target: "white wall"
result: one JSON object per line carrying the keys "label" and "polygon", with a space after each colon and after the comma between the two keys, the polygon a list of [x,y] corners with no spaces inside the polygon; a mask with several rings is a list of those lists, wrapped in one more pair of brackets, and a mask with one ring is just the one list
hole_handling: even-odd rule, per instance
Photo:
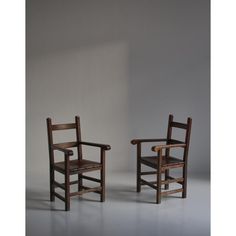
{"label": "white wall", "polygon": [[133,138],[139,137],[148,138],[165,136],[168,114],[173,113],[178,121],[184,121],[188,115],[193,118],[193,125],[189,158],[189,168],[190,174],[209,175],[210,153],[210,116],[209,43],[209,2],[204,0],[176,0],[168,1],[164,0],[150,1],[133,0],[119,1],[112,0],[90,1],[62,1],[58,0],[45,1],[27,0],[27,137],[27,177],[29,181],[42,178],[42,172],[46,181],[48,173],[48,160],[45,118],[50,116],[59,122],[73,121],[74,115],[81,115],[83,137],[87,140],[111,144],[112,148],[107,157],[107,171],[130,171],[135,172],[135,148],[128,142]]}

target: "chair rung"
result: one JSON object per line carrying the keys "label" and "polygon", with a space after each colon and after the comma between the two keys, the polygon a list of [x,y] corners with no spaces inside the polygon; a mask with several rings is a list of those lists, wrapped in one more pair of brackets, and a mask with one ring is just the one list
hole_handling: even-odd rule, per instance
{"label": "chair rung", "polygon": [[161,184],[163,184],[176,183],[174,182],[181,184],[182,181],[183,183],[184,179],[185,178],[174,178],[169,176],[168,175],[167,180],[165,180],[161,181]]}
{"label": "chair rung", "polygon": [[145,181],[147,180],[141,179],[140,180],[141,184],[143,185],[147,185],[151,187],[156,190],[157,190],[157,188],[153,183],[157,181],[149,182]]}
{"label": "chair rung", "polygon": [[70,193],[70,197],[71,196],[83,195],[81,194],[92,192],[101,191],[102,187],[98,186],[100,187],[88,188],[85,189],[83,186],[82,188],[84,188],[84,190],[82,190],[78,192],[76,192]]}
{"label": "chair rung", "polygon": [[77,180],[73,181],[72,181],[68,184],[72,185],[77,184],[80,182]]}
{"label": "chair rung", "polygon": [[101,183],[101,180],[99,179],[88,176],[82,175],[81,178],[84,179],[85,179],[96,182]]}
{"label": "chair rung", "polygon": [[[99,194],[101,193],[101,190],[96,190],[98,191],[92,191]],[[83,189],[90,189],[90,188],[86,186],[82,186]]]}
{"label": "chair rung", "polygon": [[[55,187],[58,187],[63,189],[64,191],[65,189],[65,183],[59,183],[55,181],[54,182]],[[69,184],[71,185],[78,184],[79,181],[77,180],[75,181],[71,181]]]}
{"label": "chair rung", "polygon": [[54,192],[54,195],[61,200],[65,202],[65,198],[58,194],[59,193]]}
{"label": "chair rung", "polygon": [[[169,179],[165,180],[162,180],[161,183],[162,185],[172,183],[177,183],[182,184],[181,182],[185,181],[184,180],[184,178],[174,178],[169,176],[167,178]],[[151,185],[156,184],[157,184],[157,181],[146,181],[142,179],[141,180],[141,185],[148,185],[145,183],[153,184]]]}
{"label": "chair rung", "polygon": [[173,194],[181,192],[183,192],[183,191],[182,187],[181,189],[177,189],[163,192],[161,192],[161,195],[165,196],[166,195]]}
{"label": "chair rung", "polygon": [[160,169],[163,171],[170,169],[177,168],[183,168],[184,167],[184,163],[179,163],[181,164],[168,165],[170,166],[166,165],[168,166],[164,166]]}
{"label": "chair rung", "polygon": [[65,184],[56,182],[55,180],[54,183],[55,187],[58,187],[64,190],[65,190]]}
{"label": "chair rung", "polygon": [[150,175],[157,174],[157,171],[149,171],[145,172],[141,172],[140,175]]}

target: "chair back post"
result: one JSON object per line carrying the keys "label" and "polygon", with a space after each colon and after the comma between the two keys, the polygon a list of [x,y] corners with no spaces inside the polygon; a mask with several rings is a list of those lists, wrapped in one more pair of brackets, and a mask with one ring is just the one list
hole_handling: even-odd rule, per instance
{"label": "chair back post", "polygon": [[137,173],[136,180],[137,192],[140,192],[141,190],[141,183],[140,185],[141,177],[141,164],[140,160],[142,151],[141,150],[141,143],[139,142],[137,142],[137,154],[136,152],[137,158]]}
{"label": "chair back post", "polygon": [[55,191],[54,180],[55,176],[54,171],[54,152],[52,148],[53,143],[52,128],[52,123],[51,118],[47,118],[47,126],[48,142],[49,156],[50,170],[49,168],[50,174],[50,201],[55,201]]}
{"label": "chair back post", "polygon": [[192,119],[189,117],[188,116],[187,123],[187,127],[185,139],[185,143],[186,145],[184,151],[183,159],[185,163],[187,163],[188,155],[189,148],[190,138],[191,131]]}
{"label": "chair back post", "polygon": [[[170,113],[168,122],[167,137],[167,144],[171,143],[170,142],[171,137],[172,133],[172,128],[171,124],[173,121],[173,115],[171,114]],[[165,156],[168,157],[169,155],[169,151],[171,150],[167,149],[166,152]]]}
{"label": "chair back post", "polygon": [[80,121],[80,117],[78,116],[75,117],[76,127],[76,136],[78,144],[77,144],[78,160],[82,160],[82,145],[80,144],[81,140],[81,130]]}
{"label": "chair back post", "polygon": [[191,130],[192,120],[190,117],[188,117],[187,122],[187,127],[185,139],[185,143],[186,145],[184,149],[183,160],[184,160],[183,177],[184,181],[183,182],[183,187],[182,198],[186,198],[187,196],[187,172],[188,158],[188,154],[190,139]]}
{"label": "chair back post", "polygon": [[48,142],[49,155],[50,161],[50,165],[53,165],[54,161],[54,153],[52,149],[53,142],[52,129],[52,123],[51,118],[47,118],[47,126]]}
{"label": "chair back post", "polygon": [[157,174],[156,172],[157,180],[156,178],[157,184],[156,200],[157,205],[158,204],[161,203],[161,175],[162,171],[161,173],[162,160],[163,156],[162,158],[162,149],[160,148],[157,153],[158,158],[157,165]]}

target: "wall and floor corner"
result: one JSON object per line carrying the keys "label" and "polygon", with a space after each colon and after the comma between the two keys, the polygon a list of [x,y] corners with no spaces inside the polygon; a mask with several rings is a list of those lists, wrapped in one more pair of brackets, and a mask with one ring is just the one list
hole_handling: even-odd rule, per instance
{"label": "wall and floor corner", "polygon": [[[45,235],[53,235],[57,233],[72,235],[76,232],[79,220],[84,235],[91,235],[93,230],[86,228],[86,220],[78,213],[83,212],[99,217],[101,222],[94,221],[94,231],[105,235],[116,234],[129,233],[133,235],[142,235],[147,232],[151,235],[170,235],[171,229],[165,229],[168,223],[163,221],[163,217],[170,219],[174,226],[180,226],[174,231],[178,235],[209,235],[209,207],[210,143],[210,82],[209,41],[210,37],[209,2],[204,0],[140,1],[129,0],[73,1],[45,1],[27,0],[27,28],[26,131],[27,144],[26,152],[27,220],[27,235],[37,235],[37,230],[41,229]],[[112,149],[107,155],[108,201],[103,205],[95,201],[74,200],[70,214],[58,211],[52,211],[48,201],[48,155],[45,117],[51,117],[58,122],[73,121],[75,115],[81,115],[82,135],[85,140],[111,144]],[[185,200],[171,197],[158,206],[146,202],[152,202],[154,191],[146,189],[140,196],[135,193],[135,149],[130,144],[130,140],[138,137],[147,138],[162,137],[166,135],[168,113],[173,113],[178,121],[185,121],[187,116],[193,117],[193,123],[189,157],[189,174],[192,178],[189,189],[189,198]],[[200,228],[201,234],[190,230]],[[156,219],[149,220],[149,214]],[[175,218],[181,218],[180,224]],[[130,226],[124,225],[125,220]],[[113,209],[118,214],[112,214]],[[189,227],[184,226],[187,221]],[[56,223],[60,224],[59,230]]]}

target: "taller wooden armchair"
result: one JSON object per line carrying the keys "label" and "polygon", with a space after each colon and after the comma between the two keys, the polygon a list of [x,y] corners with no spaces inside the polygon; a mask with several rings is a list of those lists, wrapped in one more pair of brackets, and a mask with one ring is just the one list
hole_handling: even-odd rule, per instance
{"label": "taller wooden armchair", "polygon": [[[182,194],[182,198],[186,198],[187,194],[187,174],[188,154],[190,138],[192,120],[190,117],[187,119],[187,123],[181,123],[173,121],[173,115],[169,115],[168,127],[167,132],[167,138],[155,139],[135,139],[130,142],[134,145],[137,145],[137,192],[141,192],[141,185],[147,185],[151,187],[156,190],[156,202],[158,205],[161,201],[161,196],[181,192]],[[158,154],[154,156],[142,156],[142,148],[141,150],[142,143],[146,143],[148,142],[164,142],[164,144],[158,145],[152,147],[152,151],[156,152]],[[172,138],[172,129],[174,128],[185,129],[185,136],[184,140],[177,140]],[[170,150],[174,148],[179,148],[183,149],[183,156],[178,158],[170,155]],[[182,168],[182,177],[176,178],[170,176],[170,170],[175,168]],[[162,192],[160,187],[164,184],[165,190],[169,189],[169,183],[177,183],[181,185],[181,188]],[[147,175],[153,175],[154,173],[156,176],[156,181],[149,181],[145,180],[140,176]],[[156,170],[154,171],[149,171],[141,172],[141,164],[145,165]],[[162,174],[164,174],[164,178],[162,181]]]}
{"label": "taller wooden armchair", "polygon": [[[54,202],[56,197],[65,202],[65,210],[68,211],[70,210],[70,197],[90,192],[95,192],[100,194],[100,200],[101,202],[105,201],[105,151],[110,149],[109,145],[87,142],[82,141],[81,138],[80,119],[77,115],[75,118],[75,123],[63,124],[52,124],[51,118],[47,118],[47,126],[49,150],[50,170],[50,200]],[[60,143],[53,143],[53,132],[60,130],[67,130],[69,129],[74,129],[76,132],[76,141],[72,142]],[[100,162],[96,162],[84,159],[82,153],[82,145],[94,146],[100,148]],[[100,183],[100,186],[92,188],[87,187],[83,185],[83,179],[84,179]],[[96,171],[100,169],[100,179],[87,176],[82,173]],[[55,180],[55,171],[56,171],[64,175],[65,179],[65,183],[60,183]],[[56,162],[54,152],[56,151],[62,152],[64,155],[64,161]],[[70,159],[73,155],[73,151],[67,148],[71,148],[76,146],[78,155],[77,159]],[[78,192],[70,192],[70,185],[75,185],[73,184],[78,184]],[[60,188],[64,190],[65,194],[66,195],[62,196],[54,190],[55,188]],[[78,175],[78,180],[74,181],[70,181],[70,175]]]}

